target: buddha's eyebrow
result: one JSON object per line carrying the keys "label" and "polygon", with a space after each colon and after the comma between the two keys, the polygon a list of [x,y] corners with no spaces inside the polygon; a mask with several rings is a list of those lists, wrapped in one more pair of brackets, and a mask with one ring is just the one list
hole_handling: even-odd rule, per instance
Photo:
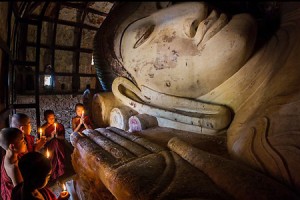
{"label": "buddha's eyebrow", "polygon": [[124,35],[126,30],[127,30],[129,26],[138,21],[145,18],[149,17],[151,15],[146,15],[148,16],[142,17],[133,21],[129,23],[123,31],[121,35],[120,41],[119,44],[119,52],[122,62],[123,60],[121,49],[121,46],[123,38]]}

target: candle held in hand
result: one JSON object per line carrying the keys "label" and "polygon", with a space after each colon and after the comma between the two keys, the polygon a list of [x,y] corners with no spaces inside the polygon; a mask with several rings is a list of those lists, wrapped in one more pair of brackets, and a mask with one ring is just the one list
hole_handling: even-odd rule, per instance
{"label": "candle held in hand", "polygon": [[42,137],[42,128],[39,129],[40,135],[40,140]]}
{"label": "candle held in hand", "polygon": [[46,151],[46,157],[49,158],[50,157],[50,153],[48,149]]}
{"label": "candle held in hand", "polygon": [[82,119],[84,116],[84,109],[82,112]]}
{"label": "candle held in hand", "polygon": [[64,183],[63,186],[63,191],[60,193],[60,197],[63,198],[67,197],[69,193],[68,192],[66,189],[66,187]]}

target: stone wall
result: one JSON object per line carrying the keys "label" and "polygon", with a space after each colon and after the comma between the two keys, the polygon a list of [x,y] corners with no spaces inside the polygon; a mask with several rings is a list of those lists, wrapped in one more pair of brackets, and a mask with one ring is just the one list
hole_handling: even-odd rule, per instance
{"label": "stone wall", "polygon": [[[52,51],[46,48],[41,48],[40,53],[40,72],[44,72],[47,65],[51,64],[51,59],[54,55],[54,64],[53,68],[55,73],[67,73],[70,75],[75,71],[74,66],[75,68],[74,57],[78,55],[74,51],[68,50],[56,50],[53,56]],[[76,47],[76,35],[78,31],[74,26],[72,26],[57,24],[57,31],[55,37],[55,44],[68,47]],[[79,52],[79,73],[86,74],[95,74],[95,67],[91,64],[92,58],[92,53]],[[56,92],[72,92],[72,80],[71,76],[56,76],[54,80],[55,84],[54,88]],[[41,40],[41,44],[47,45],[51,45],[53,37],[54,24],[50,22],[42,22]],[[84,28],[82,29],[80,48],[84,48],[93,49],[93,39],[97,31]],[[79,10],[74,8],[62,7],[59,13],[59,19],[74,22],[78,22],[77,17]],[[91,13],[88,13],[84,20],[84,24],[99,28],[106,17]],[[87,77],[81,76],[79,80],[79,91],[83,92],[88,84],[90,84],[91,89],[96,89],[97,81],[98,81],[96,77]],[[109,2],[91,2],[89,6],[94,9],[105,13],[109,12],[113,4]],[[29,24],[27,34],[27,40],[34,43],[36,42],[37,34],[37,27]],[[36,57],[34,47],[26,47],[26,61],[35,61]],[[40,92],[44,92],[43,83],[44,76],[40,75]],[[35,15],[40,13],[41,7],[39,7],[34,11]]]}
{"label": "stone wall", "polygon": [[[40,98],[40,116],[41,124],[45,123],[43,115],[43,112],[48,109],[50,109],[54,111],[57,118],[57,121],[63,124],[65,128],[65,129],[70,128],[71,128],[71,119],[74,115],[75,117],[75,112],[74,108],[76,103],[82,103],[82,96],[80,95],[75,96],[77,97],[72,97],[72,95],[41,95]],[[35,109],[17,109],[17,112],[21,112],[26,114],[30,116],[32,124],[32,132],[35,133],[37,128],[36,125],[36,116]],[[34,96],[19,96],[17,98],[17,102],[15,103],[34,103]]]}
{"label": "stone wall", "polygon": [[5,41],[6,41],[7,35],[7,22],[8,6],[8,2],[0,2],[0,37]]}
{"label": "stone wall", "polygon": [[[3,42],[6,42],[7,40],[7,22],[8,6],[8,2],[0,2],[0,37]],[[0,72],[1,72],[8,66],[3,66],[3,59],[5,54],[3,50],[0,47]],[[5,103],[4,98],[5,98],[4,94],[1,94],[0,99],[0,113],[5,110]],[[5,87],[3,78],[4,79],[6,75],[2,74],[1,73],[0,80],[0,91],[4,91],[4,87]],[[5,124],[5,120],[3,119],[1,115],[0,116],[0,128],[2,128],[6,126]]]}

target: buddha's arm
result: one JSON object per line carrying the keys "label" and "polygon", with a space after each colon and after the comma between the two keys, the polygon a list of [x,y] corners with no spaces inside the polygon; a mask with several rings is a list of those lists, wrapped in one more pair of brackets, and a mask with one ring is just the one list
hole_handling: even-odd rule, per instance
{"label": "buddha's arm", "polygon": [[216,185],[224,190],[237,199],[250,199],[248,200],[257,199],[299,199],[299,197],[290,189],[284,185],[267,176],[252,169],[242,164],[232,160],[228,160],[216,155],[214,155],[196,148],[181,140],[177,138],[172,138],[168,144],[169,148],[171,149],[194,166],[204,173],[209,176]]}

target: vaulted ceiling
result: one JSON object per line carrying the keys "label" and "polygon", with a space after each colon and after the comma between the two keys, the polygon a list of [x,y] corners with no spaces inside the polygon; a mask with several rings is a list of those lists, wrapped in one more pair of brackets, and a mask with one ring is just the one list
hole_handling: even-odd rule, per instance
{"label": "vaulted ceiling", "polygon": [[44,91],[43,82],[43,77],[46,73],[46,67],[51,66],[55,79],[53,80],[51,93],[55,94],[60,93],[81,93],[85,88],[87,84],[91,85],[92,89],[99,88],[92,62],[93,44],[93,37],[114,4],[111,2],[36,2],[30,1],[28,2],[13,2],[11,5],[13,11],[12,20],[14,23],[14,31],[11,36],[13,43],[13,51],[16,62],[15,68],[17,77],[16,88],[17,93],[29,93],[34,87],[27,83],[28,78],[24,77],[24,73],[38,71],[40,76],[40,89],[39,93],[42,94],[49,91]]}

